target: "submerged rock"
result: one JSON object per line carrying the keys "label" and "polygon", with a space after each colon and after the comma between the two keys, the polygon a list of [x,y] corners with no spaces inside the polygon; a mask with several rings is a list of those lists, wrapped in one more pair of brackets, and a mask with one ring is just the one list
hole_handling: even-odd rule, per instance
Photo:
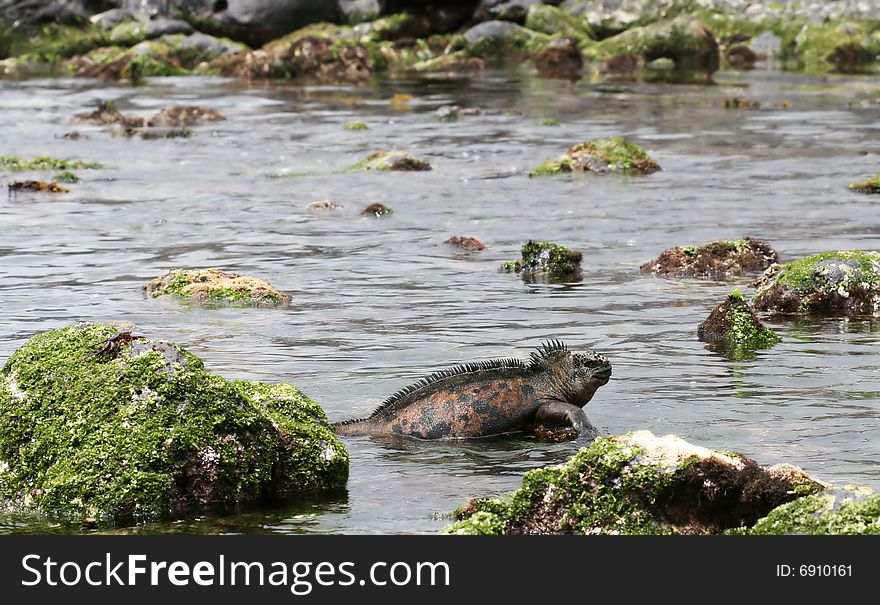
{"label": "submerged rock", "polygon": [[371,154],[364,160],[355,165],[353,169],[360,170],[401,171],[428,171],[433,169],[428,161],[416,158],[407,152],[401,151],[378,151]]}
{"label": "submerged rock", "polygon": [[698,20],[686,15],[682,15],[674,19],[661,21],[630,29],[619,34],[603,40],[585,49],[586,57],[591,60],[605,62],[608,66],[622,65],[621,58],[629,56],[632,60],[632,68],[639,68],[659,58],[667,58],[673,60],[678,70],[699,71],[711,73],[719,68],[720,58],[718,45],[710,31]]}
{"label": "submerged rock", "polygon": [[308,209],[313,210],[332,210],[341,209],[345,206],[341,203],[326,199],[327,200],[319,200],[309,203]]}
{"label": "submerged rock", "polygon": [[212,506],[267,502],[297,493],[344,486],[348,473],[348,456],[321,408],[292,385],[230,380],[207,372],[199,358],[175,344],[135,336],[104,325],[86,323],[38,334],[12,355],[0,372],[0,500],[3,508],[115,523],[178,515]]}
{"label": "submerged rock", "polygon": [[531,172],[530,176],[553,175],[572,172],[616,173],[630,175],[646,175],[660,170],[660,166],[640,147],[627,141],[621,137],[593,140],[573,146],[563,155],[556,159],[545,162]]}
{"label": "submerged rock", "polygon": [[781,265],[772,265],[756,284],[758,290],[753,300],[755,309],[772,313],[841,316],[880,316],[880,251],[847,250],[826,252],[806,257]]}
{"label": "submerged rock", "polygon": [[34,180],[28,180],[26,181],[15,181],[8,184],[8,189],[9,193],[28,192],[67,193],[71,192],[56,181],[49,182]]}
{"label": "submerged rock", "polygon": [[879,173],[863,181],[853,183],[849,185],[849,189],[860,193],[873,194],[880,194],[880,173]]}
{"label": "submerged rock", "polygon": [[500,266],[503,272],[520,274],[525,278],[533,278],[543,276],[559,279],[569,279],[578,278],[581,274],[582,253],[553,242],[545,241],[530,241],[521,247],[521,260],[505,262]]}
{"label": "submerged rock", "polygon": [[367,206],[361,213],[362,215],[367,216],[372,216],[379,217],[391,214],[393,214],[393,209],[389,207],[379,203],[375,203]]}
{"label": "submerged rock", "polygon": [[778,343],[781,339],[774,331],[764,326],[756,316],[754,312],[739,290],[734,290],[723,303],[716,306],[699,326],[697,332],[699,339],[717,345],[722,352],[734,359],[749,359],[754,350],[769,348]]}
{"label": "submerged rock", "polygon": [[444,241],[444,244],[470,251],[480,251],[485,249],[486,245],[475,237],[467,236],[454,236]]}
{"label": "submerged rock", "polygon": [[750,526],[779,506],[827,487],[798,468],[784,464],[766,467],[741,454],[711,450],[691,444],[673,435],[658,437],[647,431],[637,431],[626,435],[603,438],[584,448],[564,465],[547,467],[525,473],[521,488],[504,499],[476,499],[457,511],[458,522],[445,529],[446,534],[694,534],[718,533],[731,528]]}
{"label": "submerged rock", "polygon": [[714,241],[698,247],[690,246],[680,246],[666,250],[657,258],[642,265],[640,269],[642,273],[646,273],[661,277],[692,278],[698,277],[716,279],[741,275],[746,272],[763,271],[778,259],[778,253],[767,242],[746,237],[738,240]]}
{"label": "submerged rock", "polygon": [[369,126],[362,121],[358,120],[353,120],[348,122],[344,125],[344,129],[348,131],[360,131],[369,130]]}
{"label": "submerged rock", "polygon": [[219,111],[209,108],[194,106],[173,106],[162,110],[148,120],[148,125],[152,127],[163,127],[167,128],[196,126],[208,122],[219,121],[227,119]]}
{"label": "submerged rock", "polygon": [[215,303],[254,306],[288,306],[291,300],[290,296],[278,290],[263,280],[211,268],[190,270],[176,269],[152,280],[143,288],[145,295],[154,298],[165,295],[179,296],[200,303]]}

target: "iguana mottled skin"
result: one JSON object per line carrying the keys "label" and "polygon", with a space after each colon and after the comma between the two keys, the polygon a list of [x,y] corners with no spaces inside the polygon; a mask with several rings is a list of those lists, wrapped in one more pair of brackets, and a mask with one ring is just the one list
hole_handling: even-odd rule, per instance
{"label": "iguana mottled skin", "polygon": [[554,441],[577,438],[594,438],[597,433],[582,410],[599,387],[607,383],[611,374],[611,365],[605,358],[593,352],[573,353],[560,341],[545,342],[532,356],[528,363],[514,358],[499,359],[467,364],[439,371],[390,397],[367,418],[342,422],[334,425],[339,435],[397,435],[423,439],[450,439],[473,438],[533,431],[538,437]]}

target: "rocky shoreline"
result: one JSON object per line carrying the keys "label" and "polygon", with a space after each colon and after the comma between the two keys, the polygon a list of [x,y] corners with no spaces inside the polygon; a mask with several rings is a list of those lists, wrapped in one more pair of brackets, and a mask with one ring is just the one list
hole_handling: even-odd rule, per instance
{"label": "rocky shoreline", "polygon": [[475,72],[489,67],[523,65],[543,76],[578,79],[588,65],[614,77],[674,78],[708,76],[719,68],[750,69],[759,61],[772,61],[787,69],[812,73],[869,73],[877,71],[880,43],[876,35],[880,3],[871,1],[810,3],[721,0],[571,0],[542,3],[525,0],[436,2],[371,0],[275,2],[240,0],[205,2],[191,0],[131,2],[84,0],[37,3],[26,0],[3,0],[0,9],[0,75],[20,75],[51,68],[80,77],[139,80],[145,77],[194,74],[235,76],[250,79],[273,78],[325,83],[365,83],[377,75],[413,72]]}

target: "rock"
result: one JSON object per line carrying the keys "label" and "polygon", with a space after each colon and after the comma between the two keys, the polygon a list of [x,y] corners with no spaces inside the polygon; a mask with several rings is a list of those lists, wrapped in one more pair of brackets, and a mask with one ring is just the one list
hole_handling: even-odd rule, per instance
{"label": "rock", "polygon": [[763,271],[778,259],[778,254],[767,242],[747,237],[738,240],[714,241],[697,247],[691,246],[680,246],[666,250],[657,258],[641,266],[640,272],[662,277],[691,278],[704,278],[719,279],[755,271]]}
{"label": "rock", "polygon": [[194,33],[194,29],[188,22],[178,19],[161,17],[148,21],[145,26],[145,35],[146,39],[154,39],[165,35],[180,34],[190,34]]}
{"label": "rock", "polygon": [[221,113],[216,110],[209,108],[193,106],[174,106],[162,110],[148,120],[148,126],[169,128],[178,127],[186,127],[200,125],[206,122],[220,121],[227,119]]}
{"label": "rock", "polygon": [[370,42],[364,43],[356,37],[350,28],[325,24],[317,24],[303,29],[269,43],[260,50],[224,57],[213,62],[210,67],[223,75],[252,79],[263,78],[283,78],[296,79],[306,82],[329,83],[366,83],[377,68],[376,59],[382,57],[380,53],[374,53],[375,48]]}
{"label": "rock", "polygon": [[738,43],[725,48],[724,56],[728,63],[735,69],[746,70],[753,69],[755,64],[758,59],[758,55],[746,44]]}
{"label": "rock", "polygon": [[263,280],[233,273],[228,273],[216,268],[200,270],[192,270],[176,269],[152,280],[143,288],[145,295],[154,298],[166,295],[183,297],[198,303],[216,303],[236,305],[273,307],[278,306],[287,307],[291,300],[290,296],[278,290]]}
{"label": "rock", "polygon": [[347,122],[344,126],[344,129],[348,131],[360,131],[369,130],[369,126],[362,121],[356,120]]}
{"label": "rock", "polygon": [[672,59],[678,70],[712,73],[718,69],[720,61],[718,45],[709,30],[699,21],[684,15],[674,19],[662,21],[631,29],[601,41],[585,50],[586,58],[607,63],[606,67],[615,65],[615,58],[623,56],[634,58],[640,67],[660,57]]}
{"label": "rock", "polygon": [[[106,523],[124,524],[148,519],[174,517],[211,507],[267,502],[302,492],[343,487],[348,476],[348,456],[319,405],[291,385],[233,381],[207,372],[199,358],[177,345],[122,333],[106,325],[86,323],[38,334],[12,355],[0,372],[0,493],[5,508]],[[105,354],[94,354],[114,343]]]}
{"label": "rock", "polygon": [[849,185],[849,189],[856,192],[868,194],[880,194],[880,173],[879,173],[863,181],[853,183]]}
{"label": "rock", "polygon": [[880,495],[864,489],[830,489],[819,493],[803,497],[775,509],[752,526],[733,530],[726,533],[744,535],[791,535],[795,534],[816,535],[880,535]]}
{"label": "rock", "polygon": [[721,352],[736,360],[751,359],[753,350],[770,348],[782,340],[776,333],[762,324],[739,290],[734,290],[725,301],[714,308],[706,319],[699,325],[697,333],[699,339],[717,345]]}
{"label": "rock", "polygon": [[435,119],[439,121],[448,123],[457,121],[460,114],[460,107],[456,105],[443,105],[434,112]]}
{"label": "rock", "polygon": [[91,23],[103,29],[110,30],[124,21],[134,19],[134,14],[130,11],[123,8],[113,8],[91,16],[89,20]]}
{"label": "rock", "polygon": [[533,470],[525,474],[521,488],[505,499],[480,499],[472,501],[455,513],[460,520],[443,531],[450,534],[698,534],[720,533],[728,529],[753,525],[777,507],[827,487],[798,468],[789,465],[763,466],[741,454],[711,450],[691,444],[673,435],[658,437],[647,431],[638,431],[621,436],[600,438],[587,448],[583,448],[564,465]]}
{"label": "rock", "polygon": [[11,23],[20,22],[25,24],[66,23],[78,24],[87,21],[90,12],[91,6],[98,3],[88,0],[0,0],[0,14]]}
{"label": "rock", "polygon": [[77,124],[104,125],[120,125],[127,128],[137,128],[146,126],[146,120],[143,118],[127,116],[119,111],[113,101],[99,101],[97,108],[93,112],[77,114],[72,118],[72,123]]}
{"label": "rock", "polygon": [[432,168],[428,161],[416,158],[407,152],[401,151],[378,151],[371,154],[364,160],[355,165],[353,169],[360,170],[401,171],[430,171]]}
{"label": "rock", "polygon": [[525,27],[530,30],[553,36],[559,36],[576,40],[580,44],[586,44],[592,41],[594,37],[592,30],[585,19],[563,11],[556,7],[541,3],[534,3],[529,7],[525,22]]}
{"label": "rock", "polygon": [[760,59],[776,58],[780,54],[782,42],[780,37],[769,31],[765,31],[750,40],[748,45],[749,49],[753,51],[756,57]]}
{"label": "rock", "polygon": [[225,37],[257,47],[308,25],[320,22],[336,22],[340,16],[337,1],[319,0],[231,0],[220,2],[213,0],[177,0],[185,19],[198,26],[198,30],[214,35]]}
{"label": "rock", "polygon": [[548,161],[530,172],[530,176],[543,176],[574,172],[616,173],[631,175],[646,175],[660,170],[660,166],[640,147],[619,137],[588,141],[571,147],[566,153],[555,160]]}
{"label": "rock", "polygon": [[343,204],[330,200],[319,200],[311,202],[308,206],[308,209],[313,210],[332,210],[341,209],[345,206]]}
{"label": "rock", "polygon": [[464,39],[467,46],[468,53],[472,56],[488,59],[509,61],[513,60],[510,54],[515,53],[525,53],[525,45],[536,38],[537,34],[512,22],[494,20],[484,22],[473,26],[464,33]]}
{"label": "rock", "polygon": [[385,1],[375,0],[338,0],[339,8],[343,21],[347,23],[351,24],[374,20],[378,18],[382,12],[382,5]]}
{"label": "rock", "polygon": [[453,236],[445,241],[444,244],[470,251],[480,251],[485,249],[486,245],[475,237],[467,236]]}
{"label": "rock", "polygon": [[365,216],[370,216],[379,217],[391,214],[394,212],[391,208],[379,203],[375,203],[365,207],[361,214]]}
{"label": "rock", "polygon": [[526,279],[545,277],[553,279],[578,279],[581,274],[582,253],[553,242],[545,241],[530,241],[521,247],[521,260],[505,262],[500,266],[503,272],[520,274]]}
{"label": "rock", "polygon": [[757,101],[751,100],[741,97],[724,98],[723,105],[725,109],[745,109],[750,110],[759,108],[761,104]]}
{"label": "rock", "polygon": [[825,73],[831,71],[839,73],[860,73],[877,71],[877,58],[880,53],[880,37],[873,31],[873,26],[865,22],[844,22],[815,24],[811,23],[804,25],[794,40],[794,58],[798,68],[811,73]]}
{"label": "rock", "polygon": [[582,56],[574,39],[563,38],[553,40],[548,44],[543,46],[532,53],[530,59],[532,64],[536,69],[539,76],[546,77],[561,78],[575,80],[580,77],[583,66]]}
{"label": "rock", "polygon": [[29,180],[25,181],[15,181],[8,184],[8,190],[10,194],[22,192],[36,192],[59,193],[69,193],[70,190],[60,185],[55,181],[49,182],[34,180]]}
{"label": "rock", "polygon": [[781,314],[798,314],[828,316],[880,316],[880,251],[847,250],[826,252],[806,257],[781,265],[770,267],[765,274],[756,284],[758,290],[753,300],[754,309]]}
{"label": "rock", "polygon": [[74,173],[69,171],[64,171],[54,175],[53,180],[59,183],[72,184],[78,183],[81,179]]}
{"label": "rock", "polygon": [[[212,44],[207,43],[209,38],[199,34],[185,35],[175,34],[141,42],[129,48],[110,46],[95,49],[83,55],[74,57],[66,62],[66,66],[76,77],[96,77],[109,80],[129,79],[139,81],[146,77],[190,75],[198,68],[208,68],[208,62],[216,60],[230,51],[232,42],[218,41]],[[244,47],[239,44],[239,54],[244,55]]]}

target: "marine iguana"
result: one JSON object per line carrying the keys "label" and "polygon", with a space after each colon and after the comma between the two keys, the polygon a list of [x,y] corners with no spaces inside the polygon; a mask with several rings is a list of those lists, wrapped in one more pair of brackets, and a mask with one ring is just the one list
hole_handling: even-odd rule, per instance
{"label": "marine iguana", "polygon": [[591,399],[598,388],[610,381],[611,364],[596,352],[573,353],[559,340],[542,343],[527,362],[514,358],[495,359],[461,365],[438,371],[399,391],[386,400],[367,418],[350,420],[333,424],[338,435],[397,435],[429,440],[475,438],[529,432],[544,440],[559,441],[580,438],[593,439],[598,434],[582,409]]}

